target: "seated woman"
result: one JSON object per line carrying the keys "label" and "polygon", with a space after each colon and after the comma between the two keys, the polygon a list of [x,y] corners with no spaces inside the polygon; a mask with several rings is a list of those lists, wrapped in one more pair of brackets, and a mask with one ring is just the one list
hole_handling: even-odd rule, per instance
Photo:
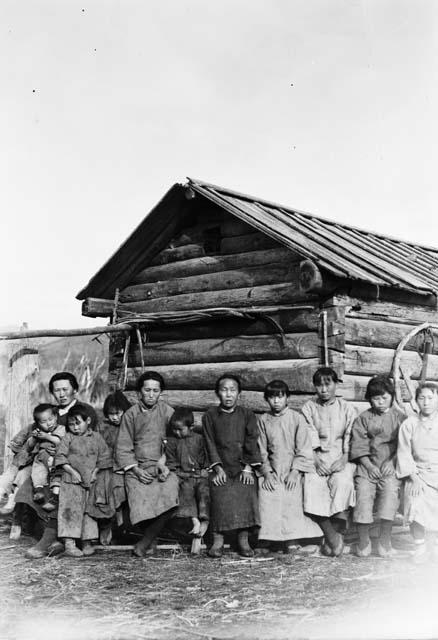
{"label": "seated woman", "polygon": [[142,524],[143,537],[134,547],[133,556],[144,557],[167,522],[175,512],[178,504],[178,477],[165,466],[163,452],[163,442],[173,409],[159,398],[164,388],[164,381],[161,375],[151,370],[141,375],[137,382],[137,388],[139,395],[139,402],[130,408],[123,416],[115,449],[115,457],[118,468],[125,471],[125,484],[129,506],[131,524]]}

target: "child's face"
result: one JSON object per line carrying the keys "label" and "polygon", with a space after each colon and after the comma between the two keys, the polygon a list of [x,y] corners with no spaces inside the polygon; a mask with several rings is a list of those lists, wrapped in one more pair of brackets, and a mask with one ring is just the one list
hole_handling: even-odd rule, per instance
{"label": "child's face", "polygon": [[235,380],[224,378],[220,383],[217,394],[220,401],[220,405],[224,408],[229,410],[234,408],[238,401],[240,393],[238,386]]}
{"label": "child's face", "polygon": [[108,422],[111,424],[115,426],[120,426],[121,420],[124,412],[121,410],[116,410],[112,411],[109,411],[107,415]]}
{"label": "child's face", "polygon": [[431,389],[426,388],[421,391],[417,399],[417,403],[419,407],[421,414],[425,416],[428,416],[434,413],[438,408],[438,396],[436,392]]}
{"label": "child's face", "polygon": [[273,395],[267,398],[267,401],[271,409],[272,413],[277,414],[281,413],[287,405],[287,397],[284,393],[280,393],[282,394]]}
{"label": "child's face", "polygon": [[172,426],[172,430],[176,438],[185,438],[189,436],[191,430],[184,422],[175,421]]}
{"label": "child's face", "polygon": [[161,387],[159,382],[155,380],[151,379],[152,380],[145,380],[142,387],[140,391],[140,395],[143,402],[147,407],[152,408],[158,401],[161,394]]}
{"label": "child's face", "polygon": [[39,429],[45,432],[50,432],[56,427],[57,423],[57,415],[53,411],[49,409],[43,412],[36,415],[35,421]]}
{"label": "child's face", "polygon": [[335,397],[336,393],[337,386],[333,379],[329,376],[323,376],[318,384],[315,384],[315,389],[319,399],[324,403],[329,401]]}
{"label": "child's face", "polygon": [[77,436],[81,436],[86,433],[91,423],[91,418],[87,417],[86,419],[79,415],[75,415],[68,418],[68,427],[70,432]]}
{"label": "child's face", "polygon": [[388,392],[384,392],[384,393],[370,397],[370,402],[371,406],[376,413],[381,414],[385,413],[392,403],[392,396]]}

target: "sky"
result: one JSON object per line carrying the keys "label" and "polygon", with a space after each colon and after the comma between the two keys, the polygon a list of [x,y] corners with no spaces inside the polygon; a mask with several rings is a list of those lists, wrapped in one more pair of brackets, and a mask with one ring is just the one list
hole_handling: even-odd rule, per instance
{"label": "sky", "polygon": [[261,197],[325,217],[438,248],[437,114],[438,110],[438,3],[433,0],[227,0],[216,2],[201,0],[20,0],[3,0],[0,6],[0,76],[2,96],[0,103],[0,234],[0,281],[2,296],[0,326],[15,326],[27,321],[30,328],[70,328],[106,323],[82,317],[76,295],[172,185],[190,176]]}

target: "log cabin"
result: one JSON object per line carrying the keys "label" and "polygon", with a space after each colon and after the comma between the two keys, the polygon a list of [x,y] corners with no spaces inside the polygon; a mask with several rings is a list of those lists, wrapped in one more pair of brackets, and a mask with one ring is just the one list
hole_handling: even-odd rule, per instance
{"label": "log cabin", "polygon": [[[200,414],[217,401],[213,392],[215,379],[225,371],[240,375],[243,384],[242,403],[258,412],[266,410],[262,391],[267,382],[277,377],[286,381],[292,391],[290,405],[297,409],[313,393],[312,376],[318,365],[334,366],[342,380],[338,393],[364,410],[364,393],[369,378],[378,373],[391,373],[397,347],[410,331],[423,323],[437,323],[438,250],[373,233],[190,178],[186,184],[175,184],[78,295],[85,317],[109,317],[111,323],[129,322],[133,329],[129,334],[110,335],[109,386],[134,392],[136,378],[145,370],[153,368],[164,376],[167,386],[165,397],[170,404],[191,407],[199,421]],[[419,378],[438,381],[438,339],[432,328],[407,341],[396,376],[403,375],[401,389],[405,402]]]}

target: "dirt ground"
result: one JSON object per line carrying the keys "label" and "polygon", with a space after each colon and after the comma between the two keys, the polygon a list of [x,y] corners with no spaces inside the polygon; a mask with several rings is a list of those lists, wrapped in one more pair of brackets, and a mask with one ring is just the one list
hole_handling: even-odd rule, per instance
{"label": "dirt ground", "polygon": [[35,561],[27,561],[22,554],[34,541],[25,535],[18,542],[8,539],[8,525],[0,522],[0,553],[2,581],[0,595],[0,638],[12,640],[131,640],[265,638],[438,638],[438,619],[436,601],[438,582],[438,564],[429,560],[425,566],[414,565],[409,555],[411,544],[408,532],[399,529],[393,539],[399,553],[396,558],[385,560],[375,557],[364,560],[348,554],[339,559],[326,558],[298,550],[288,555],[274,553],[246,560],[228,551],[221,560],[190,556],[185,550],[162,550],[157,556],[142,560],[132,558],[128,552],[100,551],[90,558],[74,559],[62,556]]}

